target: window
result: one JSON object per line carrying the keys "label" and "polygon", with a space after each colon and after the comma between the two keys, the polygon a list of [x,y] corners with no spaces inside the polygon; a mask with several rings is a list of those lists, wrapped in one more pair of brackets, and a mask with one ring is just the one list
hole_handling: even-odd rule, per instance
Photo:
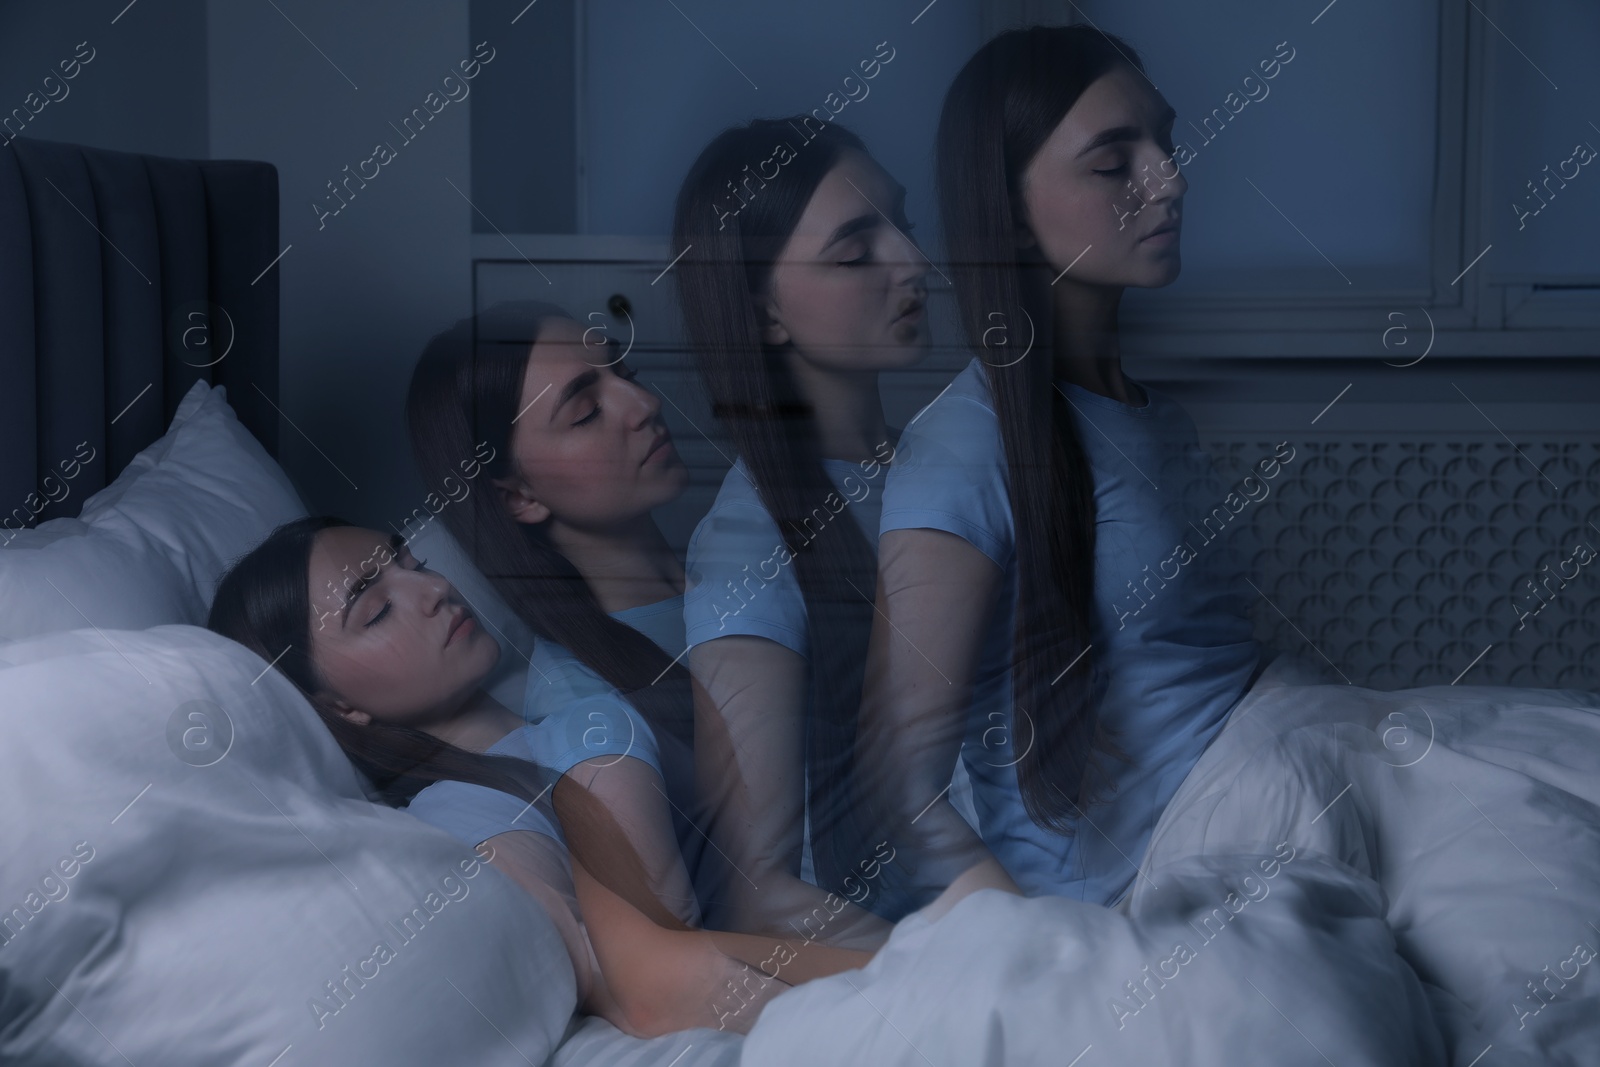
{"label": "window", "polygon": [[[1174,141],[1188,145],[1184,276],[1162,293],[1128,292],[1129,351],[1157,355],[1369,357],[1379,355],[1389,312],[1427,309],[1437,355],[1583,356],[1600,352],[1600,193],[1600,167],[1583,163],[1600,144],[1599,8],[1587,0],[1419,2],[1386,6],[1322,0],[1287,5],[1244,0],[1192,5],[1169,0],[1084,0],[1050,9],[1125,38],[1138,48],[1155,83],[1179,112]],[[989,28],[1047,20],[1032,0],[993,0]],[[1269,81],[1258,64],[1291,53]]]}

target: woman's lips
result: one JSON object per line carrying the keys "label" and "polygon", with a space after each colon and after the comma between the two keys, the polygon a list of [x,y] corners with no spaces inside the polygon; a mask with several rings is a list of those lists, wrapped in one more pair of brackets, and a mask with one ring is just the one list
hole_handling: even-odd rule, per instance
{"label": "woman's lips", "polygon": [[647,453],[643,462],[647,463],[654,459],[659,455],[665,455],[666,451],[672,448],[672,440],[670,435],[663,435],[652,447]]}
{"label": "woman's lips", "polygon": [[477,625],[474,617],[469,613],[464,612],[450,631],[447,637],[446,646],[454,643],[458,637],[463,638],[471,635],[472,629]]}

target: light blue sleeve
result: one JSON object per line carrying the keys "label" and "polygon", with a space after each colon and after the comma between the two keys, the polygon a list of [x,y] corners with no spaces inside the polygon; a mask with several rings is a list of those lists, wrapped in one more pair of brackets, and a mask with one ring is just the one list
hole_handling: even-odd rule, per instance
{"label": "light blue sleeve", "polygon": [[689,648],[723,636],[742,635],[767,638],[805,657],[808,653],[808,616],[798,579],[776,523],[757,501],[720,502],[701,520],[690,542],[686,559],[687,578],[684,605],[685,637]]}
{"label": "light blue sleeve", "polygon": [[566,845],[557,824],[540,808],[518,797],[494,789],[452,780],[433,782],[415,795],[405,810],[425,822],[447,832],[472,847],[501,833],[516,830],[524,830],[540,833]]}
{"label": "light blue sleeve", "polygon": [[879,533],[916,528],[939,529],[965,539],[1004,570],[1011,566],[1014,540],[1004,449],[994,411],[967,396],[946,394],[927,408],[905,429],[897,445],[884,491]]}
{"label": "light blue sleeve", "polygon": [[[651,727],[632,704],[621,694],[613,688],[561,705],[528,726],[525,733],[532,759],[560,776],[586,760],[600,757],[641,759],[661,775],[662,769],[657,740]],[[541,683],[537,676],[530,676],[530,692]]]}

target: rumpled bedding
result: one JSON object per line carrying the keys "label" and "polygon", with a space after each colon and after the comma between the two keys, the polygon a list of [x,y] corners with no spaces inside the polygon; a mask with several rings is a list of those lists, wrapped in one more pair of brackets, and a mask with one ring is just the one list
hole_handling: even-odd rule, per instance
{"label": "rumpled bedding", "polygon": [[1444,686],[1389,692],[1313,683],[1295,661],[1276,662],[1238,706],[1161,817],[1129,897],[1117,908],[980,890],[933,923],[918,914],[902,922],[868,967],[799,986],[769,1003],[745,1043],[743,1062],[754,1064],[1159,1064],[1484,1064],[1600,1065],[1600,694],[1566,690]]}

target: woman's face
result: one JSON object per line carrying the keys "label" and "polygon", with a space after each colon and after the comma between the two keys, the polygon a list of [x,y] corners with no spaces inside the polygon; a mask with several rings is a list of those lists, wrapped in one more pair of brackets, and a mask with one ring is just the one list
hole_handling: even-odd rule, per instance
{"label": "woman's face", "polygon": [[660,415],[661,402],[654,392],[634,382],[635,372],[592,337],[586,342],[584,328],[573,319],[547,319],[529,353],[512,434],[512,451],[517,478],[497,481],[511,514],[519,521],[536,525],[552,518],[573,529],[601,532],[628,524],[676,498],[687,485],[689,474]]}
{"label": "woman's face", "polygon": [[362,726],[373,720],[419,728],[448,719],[481,683],[499,659],[500,650],[444,577],[421,567],[401,538],[358,527],[334,527],[316,533],[309,562],[311,656],[330,700],[341,714]]}
{"label": "woman's face", "polygon": [[[1173,158],[1171,129],[1175,114],[1162,96],[1133,67],[1121,63],[1087,87],[1027,166],[1020,181],[1026,217],[1018,240],[1025,248],[1036,245],[1055,272],[1082,285],[1160,287],[1175,280],[1181,268],[1179,245],[1182,198],[1188,187]],[[1152,232],[1171,226],[1169,233],[1151,238]]]}
{"label": "woman's face", "polygon": [[909,234],[912,225],[904,218],[905,191],[869,155],[849,149],[820,182],[776,262],[760,304],[764,317],[764,340],[771,345],[792,344],[799,357],[825,370],[885,370],[913,365],[926,354],[930,338],[925,308],[927,263]]}

